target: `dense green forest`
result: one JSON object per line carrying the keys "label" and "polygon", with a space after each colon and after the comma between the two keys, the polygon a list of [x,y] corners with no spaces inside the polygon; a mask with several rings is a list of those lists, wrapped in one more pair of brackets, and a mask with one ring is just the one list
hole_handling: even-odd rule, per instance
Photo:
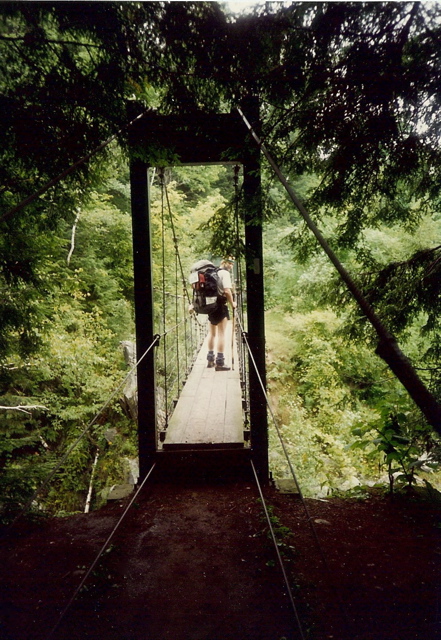
{"label": "dense green forest", "polygon": [[[363,492],[363,485],[387,485],[392,489],[424,481],[436,484],[439,455],[439,437],[424,420],[407,393],[388,368],[375,354],[371,338],[362,333],[356,323],[360,321],[342,291],[335,271],[325,255],[317,254],[301,260],[292,245],[292,235],[300,232],[301,223],[291,214],[287,213],[267,224],[265,236],[267,332],[269,379],[284,439],[288,443],[305,492],[324,496],[332,490]],[[440,216],[434,212],[422,218],[419,224],[410,231],[396,225],[364,229],[364,250],[380,269],[392,265],[402,265],[431,244],[438,245],[441,238]],[[419,311],[400,333],[400,342],[430,389],[437,389],[437,361],[427,329],[427,315]],[[275,472],[289,477],[289,470],[276,433],[272,430],[270,434],[270,458]],[[363,276],[366,268],[354,250],[345,250],[345,263],[351,271]],[[408,302],[408,293],[401,292],[405,300],[397,302],[391,316]],[[329,237],[332,237],[332,221],[328,220]],[[410,287],[418,284],[410,279]]]}
{"label": "dense green forest", "polygon": [[[124,479],[137,448],[135,423],[118,395],[108,401],[127,373],[121,343],[134,340],[132,256],[127,137],[127,103],[132,101],[163,114],[180,113],[195,119],[200,111],[219,113],[246,106],[250,97],[259,98],[262,138],[335,251],[410,360],[435,402],[441,400],[439,315],[441,266],[439,85],[441,81],[439,5],[421,3],[265,3],[248,16],[233,16],[218,2],[38,3],[4,2],[0,7],[1,186],[0,191],[0,427],[0,482],[3,510],[22,506],[92,420],[87,436],[76,446],[35,505],[59,514],[84,508],[93,470],[93,506],[99,506],[105,488]],[[267,351],[269,388],[282,433],[306,494],[316,495],[377,482],[396,487],[425,479],[436,485],[441,425],[429,421],[376,352],[378,339],[269,168],[263,163]],[[231,225],[232,169],[220,167],[166,169],[166,179],[185,268],[201,253],[223,253],[222,241]],[[152,175],[155,278],[160,278],[162,249],[159,170]],[[269,463],[275,476],[289,475],[273,425]],[[164,254],[173,262],[173,239],[168,235]],[[167,161],[158,156],[158,169]]]}

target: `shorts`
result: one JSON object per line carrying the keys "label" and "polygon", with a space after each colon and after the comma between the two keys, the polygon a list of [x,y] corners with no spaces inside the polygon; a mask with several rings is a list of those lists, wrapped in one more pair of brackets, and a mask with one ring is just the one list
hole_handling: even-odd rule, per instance
{"label": "shorts", "polygon": [[228,306],[225,304],[220,304],[215,310],[208,315],[209,322],[213,325],[217,325],[225,318],[229,319],[230,318]]}

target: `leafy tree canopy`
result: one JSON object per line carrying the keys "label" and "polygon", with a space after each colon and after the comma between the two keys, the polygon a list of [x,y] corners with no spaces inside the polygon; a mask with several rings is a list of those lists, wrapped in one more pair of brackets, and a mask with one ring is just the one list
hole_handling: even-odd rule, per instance
{"label": "leafy tree canopy", "polygon": [[[378,3],[292,3],[287,8],[271,2],[251,15],[232,20],[216,2],[80,3],[2,3],[0,43],[3,62],[1,85],[2,111],[7,114],[0,132],[3,152],[2,209],[6,210],[48,177],[53,177],[126,123],[125,101],[133,96],[166,112],[231,110],[251,94],[261,99],[264,136],[290,172],[315,172],[321,177],[311,199],[312,206],[339,209],[339,241],[352,244],[364,226],[399,220],[411,224],[427,204],[438,200],[439,133],[438,112],[440,9],[437,4],[384,2]],[[102,163],[101,159],[83,166],[69,180],[76,199]],[[62,187],[33,206],[39,219],[53,215]],[[419,207],[408,206],[417,199]]]}

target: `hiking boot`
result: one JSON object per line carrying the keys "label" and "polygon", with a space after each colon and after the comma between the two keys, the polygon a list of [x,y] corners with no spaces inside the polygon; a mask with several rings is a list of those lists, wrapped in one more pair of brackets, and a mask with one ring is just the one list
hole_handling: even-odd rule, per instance
{"label": "hiking boot", "polygon": [[216,362],[215,369],[217,371],[229,371],[230,369],[231,368],[227,366],[223,363],[225,362]]}
{"label": "hiking boot", "polygon": [[215,365],[215,355],[213,352],[209,352],[207,355],[207,368],[213,368]]}

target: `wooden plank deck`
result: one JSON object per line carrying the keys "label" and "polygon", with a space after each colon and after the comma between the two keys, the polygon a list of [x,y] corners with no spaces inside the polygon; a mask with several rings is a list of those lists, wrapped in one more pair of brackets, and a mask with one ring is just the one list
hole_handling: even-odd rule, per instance
{"label": "wooden plank deck", "polygon": [[[163,445],[163,449],[221,448],[244,447],[242,406],[239,370],[236,347],[234,350],[235,370],[215,372],[215,368],[207,368],[207,337],[204,342],[190,374],[185,384],[175,409],[171,417]],[[226,336],[225,361],[227,366],[231,366],[231,340],[232,322],[228,321]]]}

